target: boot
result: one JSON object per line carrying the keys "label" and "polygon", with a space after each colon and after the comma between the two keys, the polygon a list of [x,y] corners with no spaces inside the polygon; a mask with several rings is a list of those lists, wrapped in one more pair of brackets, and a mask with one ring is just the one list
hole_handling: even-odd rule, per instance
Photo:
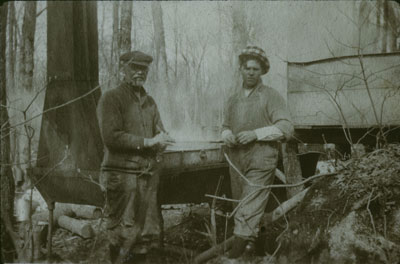
{"label": "boot", "polygon": [[255,256],[255,247],[256,249],[255,242],[253,241],[247,241],[247,245],[245,247],[244,251],[242,255],[243,255],[243,259],[249,261]]}
{"label": "boot", "polygon": [[120,248],[118,246],[111,244],[109,245],[110,259],[111,263],[115,263],[119,254],[119,250]]}
{"label": "boot", "polygon": [[239,258],[243,253],[245,249],[247,244],[247,240],[243,238],[235,236],[231,250],[228,253],[228,258],[233,259]]}

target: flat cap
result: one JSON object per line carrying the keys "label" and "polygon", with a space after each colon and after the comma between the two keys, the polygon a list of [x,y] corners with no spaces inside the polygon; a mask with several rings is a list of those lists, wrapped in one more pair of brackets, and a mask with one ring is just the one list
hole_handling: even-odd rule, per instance
{"label": "flat cap", "polygon": [[120,63],[137,64],[135,65],[149,66],[153,60],[153,57],[140,51],[131,51],[125,53],[120,56]]}
{"label": "flat cap", "polygon": [[257,59],[260,63],[262,68],[262,74],[266,74],[269,71],[270,67],[269,61],[264,50],[256,46],[247,46],[246,48],[242,50],[241,54],[239,56],[239,60],[241,65],[246,61],[249,59],[253,58]]}

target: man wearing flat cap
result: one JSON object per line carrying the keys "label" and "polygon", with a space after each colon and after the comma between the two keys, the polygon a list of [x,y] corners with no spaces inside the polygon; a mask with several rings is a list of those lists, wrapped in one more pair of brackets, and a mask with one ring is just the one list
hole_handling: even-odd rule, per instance
{"label": "man wearing flat cap", "polygon": [[261,48],[254,46],[247,46],[239,56],[240,70],[243,82],[240,91],[230,97],[225,105],[222,137],[226,145],[229,158],[238,170],[230,167],[231,187],[233,198],[242,200],[235,214],[234,221],[234,241],[232,249],[228,253],[229,258],[238,258],[245,252],[250,255],[254,250],[254,242],[258,234],[260,222],[268,201],[270,189],[262,189],[258,187],[273,184],[274,174],[278,160],[278,141],[290,138],[293,132],[293,126],[284,100],[277,91],[263,84],[261,77],[269,71],[270,66],[266,54]]}
{"label": "man wearing flat cap", "polygon": [[162,221],[160,207],[158,203],[158,187],[159,183],[160,155],[167,145],[171,144],[175,141],[165,133],[156,104],[153,98],[147,94],[143,86],[146,80],[149,66],[152,61],[152,57],[140,51],[131,51],[120,56],[120,68],[122,79],[119,86],[104,93],[100,99],[97,111],[100,129],[105,149],[104,157],[101,167],[101,182],[105,185],[106,193],[107,212],[109,216],[107,227],[109,231],[109,236],[111,260],[114,261],[124,256],[129,251],[139,254],[145,254],[151,248],[161,244],[160,238]]}

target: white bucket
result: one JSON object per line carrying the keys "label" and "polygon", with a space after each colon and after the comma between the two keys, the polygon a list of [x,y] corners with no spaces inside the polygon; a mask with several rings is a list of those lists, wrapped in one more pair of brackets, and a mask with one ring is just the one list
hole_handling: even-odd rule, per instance
{"label": "white bucket", "polygon": [[21,222],[23,221],[27,221],[29,220],[30,212],[30,205],[29,198],[27,194],[23,195],[17,200],[16,205],[16,210],[17,220]]}

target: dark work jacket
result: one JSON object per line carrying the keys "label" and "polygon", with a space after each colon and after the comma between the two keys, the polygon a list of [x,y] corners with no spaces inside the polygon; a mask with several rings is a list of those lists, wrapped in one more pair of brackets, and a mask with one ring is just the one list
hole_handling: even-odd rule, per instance
{"label": "dark work jacket", "polygon": [[151,138],[160,132],[164,130],[156,104],[153,98],[147,94],[141,86],[140,91],[140,99],[135,95],[133,87],[128,84],[124,83],[115,89],[110,90],[103,94],[100,100],[97,108],[97,112],[101,135],[105,146],[102,166],[102,170],[108,170],[132,172],[134,173],[148,169],[156,164],[157,149],[144,147],[144,138]]}

